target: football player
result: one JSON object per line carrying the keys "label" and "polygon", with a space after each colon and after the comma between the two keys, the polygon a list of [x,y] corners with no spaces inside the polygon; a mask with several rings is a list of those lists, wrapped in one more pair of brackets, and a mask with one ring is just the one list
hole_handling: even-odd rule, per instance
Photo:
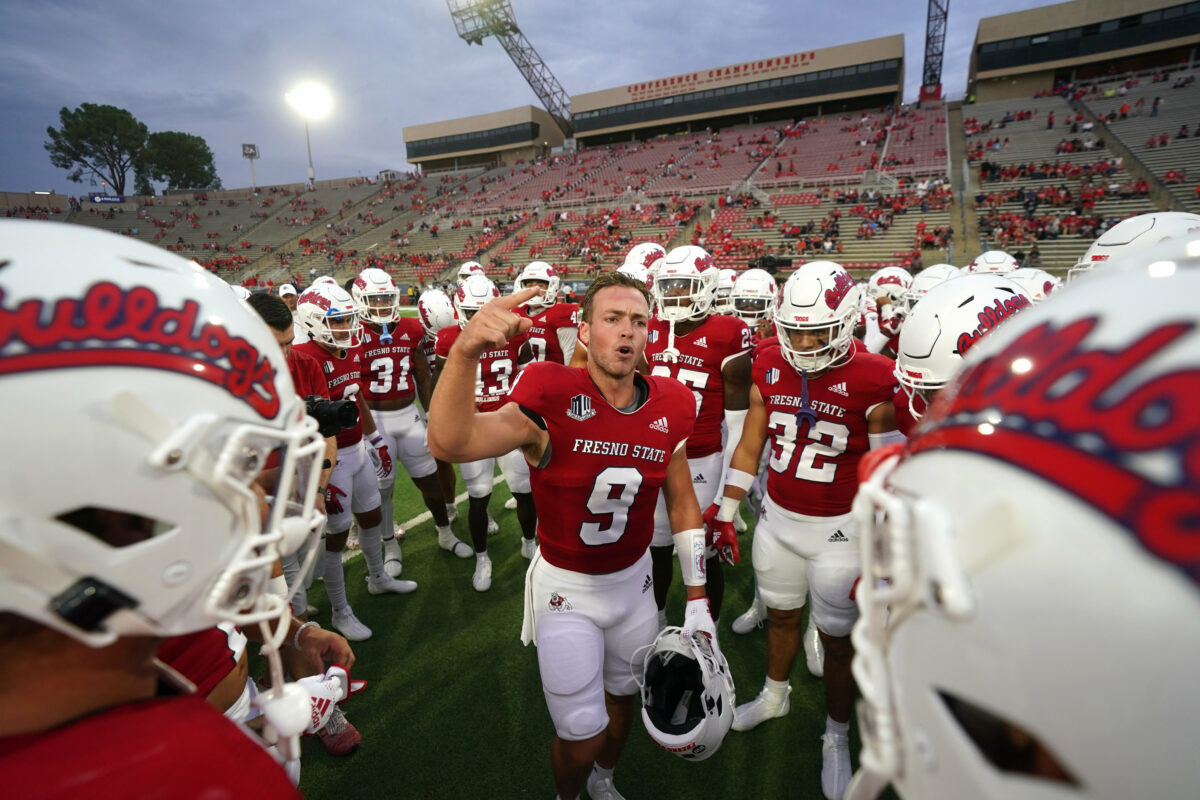
{"label": "football player", "polygon": [[[722,441],[722,421],[728,431],[729,453],[740,439],[749,401],[751,331],[736,317],[712,313],[718,274],[712,256],[702,248],[689,245],[676,248],[659,261],[654,287],[656,314],[650,323],[645,352],[651,375],[674,378],[690,390],[697,413],[696,425],[688,441],[686,454],[698,502],[706,508],[716,500],[727,461]],[[664,501],[660,501],[655,513],[655,534],[651,552],[654,568],[654,593],[660,616],[660,627],[665,627],[667,593],[673,577],[671,528]],[[707,595],[710,599],[713,618],[718,620],[724,593],[723,571],[716,550],[709,552]]]}
{"label": "football player", "polygon": [[[324,445],[293,388],[284,356],[264,325],[219,279],[161,248],[83,226],[0,220],[0,386],[13,421],[3,436],[13,454],[36,454],[46,447],[72,452],[69,459],[8,458],[0,468],[0,695],[0,763],[8,797],[299,797],[276,759],[153,659],[162,639],[230,623],[259,628],[276,688],[260,694],[259,706],[284,758],[298,756],[298,739],[314,710],[307,692],[285,689],[278,649],[286,636],[298,636],[285,602],[266,589],[279,555],[300,550],[317,535],[323,516],[313,508]],[[281,463],[268,494],[256,481],[272,452]]]}
{"label": "football player", "polygon": [[858,463],[868,450],[903,440],[892,417],[896,386],[891,359],[853,349],[852,334],[859,312],[859,287],[845,269],[832,261],[812,261],[795,270],[785,283],[775,317],[779,346],[765,349],[754,362],[750,409],[725,482],[723,498],[706,512],[715,540],[735,540],[732,516],[752,483],[763,446],[770,439],[771,451],[766,495],[753,540],[753,565],[759,594],[767,609],[767,679],[759,697],[735,709],[734,729],[744,731],[789,712],[789,677],[802,640],[802,614],[807,594],[812,593],[812,617],[823,645],[827,714],[823,747],[822,790],[827,798],[840,798],[850,777],[848,728],[854,689],[850,669],[852,650],[849,634],[858,612],[852,594],[859,575],[859,530],[850,513],[857,482]]}
{"label": "football player", "polygon": [[[423,349],[424,331],[417,318],[400,316],[399,293],[389,274],[377,268],[367,268],[355,279],[351,292],[364,323],[362,353],[366,375],[365,395],[376,424],[389,450],[405,467],[431,515],[440,538],[450,527],[443,490],[437,475],[437,466],[427,448],[425,418],[413,403],[418,396],[423,407],[428,408],[432,391],[431,371]],[[402,573],[401,549],[387,523],[394,520],[392,501],[395,470],[380,479],[381,511],[385,523],[383,536],[386,572],[394,579]]]}
{"label": "football player", "polygon": [[[476,564],[472,580],[473,587],[481,593],[491,588],[492,565],[487,550],[487,538],[490,533],[488,507],[493,488],[493,479],[497,459],[490,457],[457,462],[468,492],[468,523],[473,550],[460,540],[439,537],[439,545],[461,557],[468,558],[474,555]],[[478,363],[474,394],[479,411],[490,411],[504,406],[517,374],[523,335],[483,353]],[[436,348],[438,381],[443,372],[452,347],[471,318],[488,303],[500,295],[492,280],[480,275],[470,276],[460,284],[454,300],[459,325],[443,329],[438,333]],[[530,493],[528,471],[520,452],[510,452],[500,457],[500,468],[514,495]],[[523,548],[532,549],[532,545],[522,544]]]}
{"label": "football player", "polygon": [[[447,294],[439,288],[433,288],[422,293],[418,299],[418,312],[424,334],[422,348],[430,367],[431,375],[436,372],[436,336],[441,329],[457,325],[455,313],[452,302]],[[457,518],[457,508],[455,502],[457,477],[453,465],[440,459],[435,459],[439,482],[443,495],[449,522],[454,523]]]}
{"label": "football player", "polygon": [[[347,599],[341,555],[347,542],[352,514],[358,522],[363,553],[368,567],[367,584],[370,594],[409,593],[418,588],[416,582],[393,579],[384,569],[382,546],[383,531],[393,532],[392,523],[381,516],[378,479],[390,475],[393,466],[390,451],[371,414],[362,387],[361,325],[358,310],[351,296],[335,284],[315,284],[301,295],[298,304],[301,322],[310,340],[292,348],[315,359],[322,367],[332,399],[356,402],[360,420],[337,434],[337,460],[326,491],[327,524],[321,574],[333,609],[333,626],[351,641],[362,641],[371,637],[372,631],[356,617]],[[371,447],[365,448],[364,435]]]}
{"label": "football player", "polygon": [[550,753],[558,797],[575,800],[586,782],[589,798],[619,799],[612,773],[631,729],[636,683],[630,665],[635,651],[654,642],[657,630],[648,547],[653,533],[653,508],[664,487],[688,597],[683,636],[706,635],[715,647],[715,630],[704,594],[705,541],[684,449],[695,418],[695,400],[679,381],[636,373],[643,359],[650,313],[645,285],[618,272],[598,275],[589,288],[581,310],[580,341],[590,350],[586,369],[572,368],[548,362],[529,364],[504,404],[492,412],[476,412],[474,389],[482,355],[506,345],[530,324],[512,309],[534,296],[535,288],[503,297],[483,307],[467,325],[445,362],[430,413],[430,443],[435,455],[458,462],[500,456],[518,448],[531,467],[532,487],[539,509],[539,549],[527,573],[524,641],[537,643],[542,689],[556,730]]}
{"label": "football player", "polygon": [[872,274],[867,283],[867,294],[874,303],[877,310],[877,322],[880,334],[885,338],[881,346],[868,341],[868,349],[872,352],[880,352],[890,357],[895,356],[899,333],[904,321],[906,309],[901,300],[912,284],[913,278],[909,272],[901,267],[892,266],[878,269]]}

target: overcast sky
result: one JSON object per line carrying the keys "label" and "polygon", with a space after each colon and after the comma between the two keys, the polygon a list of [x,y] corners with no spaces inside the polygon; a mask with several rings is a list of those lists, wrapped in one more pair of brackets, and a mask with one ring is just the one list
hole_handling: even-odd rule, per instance
{"label": "overcast sky", "polygon": [[[471,47],[458,38],[444,0],[309,0],[164,2],[160,0],[13,0],[4,4],[0,31],[0,191],[54,190],[62,194],[87,193],[90,185],[69,182],[64,171],[53,167],[43,146],[47,126],[58,126],[58,109],[87,102],[124,107],[153,131],[178,130],[203,137],[214,152],[219,175],[226,188],[250,185],[249,163],[241,158],[241,142],[257,143],[261,156],[255,167],[259,185],[303,181],[307,165],[302,119],[285,104],[284,93],[303,79],[323,82],[335,97],[334,113],[310,127],[317,179],[374,174],[384,168],[408,169],[401,130],[406,126],[539,103],[496,39]],[[631,0],[579,3],[568,0],[510,0],[520,28],[571,95],[686,72],[901,33],[906,36],[906,100],[915,99],[922,71],[927,3],[923,0],[837,2],[741,0],[691,0],[685,3]],[[963,96],[971,46],[979,18],[1046,4],[1035,0],[951,1],[942,80],[951,99]]]}

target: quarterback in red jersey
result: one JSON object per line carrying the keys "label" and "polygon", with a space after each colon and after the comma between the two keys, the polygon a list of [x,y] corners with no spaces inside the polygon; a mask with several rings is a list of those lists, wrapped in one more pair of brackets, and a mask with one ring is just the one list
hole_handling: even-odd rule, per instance
{"label": "quarterback in red jersey", "polygon": [[[450,528],[443,491],[437,476],[437,466],[428,448],[425,419],[413,402],[418,398],[427,410],[432,392],[432,375],[424,350],[425,333],[420,320],[399,315],[399,293],[389,274],[377,268],[367,268],[355,280],[350,290],[363,321],[362,367],[365,373],[364,388],[367,404],[388,449],[403,465],[418,489],[439,533]],[[383,537],[386,573],[394,579],[402,573],[401,551],[395,535],[392,504],[395,470],[379,479],[381,515],[384,521]]]}
{"label": "quarterback in red jersey", "polygon": [[[312,541],[324,519],[313,507],[323,446],[295,393],[283,353],[261,321],[217,278],[159,247],[83,226],[0,220],[0,326],[0,386],[14,423],[5,430],[5,445],[22,454],[70,451],[71,458],[9,457],[0,468],[0,540],[0,761],[6,797],[298,797],[282,768],[255,740],[182,686],[161,683],[170,676],[153,657],[163,639],[230,622],[267,632],[264,654],[278,683],[259,702],[285,759],[298,757],[298,736],[313,709],[307,699],[285,690],[278,646],[286,632],[286,602],[266,590],[275,559]],[[273,451],[281,464],[268,492],[255,481]]]}
{"label": "quarterback in red jersey", "polygon": [[694,400],[677,381],[635,373],[644,355],[650,304],[644,285],[620,273],[603,273],[590,285],[583,304],[579,337],[590,353],[586,369],[545,363],[531,365],[514,388],[509,401],[493,412],[476,412],[473,388],[481,354],[503,345],[530,323],[512,310],[533,296],[535,289],[509,295],[486,305],[465,328],[446,361],[430,412],[430,444],[435,454],[456,462],[493,456],[519,449],[532,467],[532,489],[543,514],[538,524],[542,547],[527,573],[524,641],[536,641],[544,695],[557,733],[551,747],[551,762],[559,798],[574,800],[587,782],[589,796],[615,797],[612,772],[630,732],[636,686],[629,666],[635,649],[653,643],[658,629],[647,548],[652,534],[652,509],[660,489],[664,489],[688,596],[684,635],[703,632],[715,646],[715,631],[704,594],[704,536],[684,449],[694,420]]}
{"label": "quarterback in red jersey", "polygon": [[[310,341],[292,347],[318,360],[325,374],[331,396],[337,400],[353,400],[359,406],[359,422],[337,434],[337,460],[327,488],[326,505],[328,521],[321,567],[327,593],[333,608],[333,625],[351,642],[370,638],[372,631],[356,617],[347,599],[341,555],[348,537],[352,513],[358,521],[363,552],[368,566],[367,584],[370,594],[407,593],[417,589],[415,582],[395,580],[385,572],[382,550],[383,531],[393,529],[380,512],[378,479],[392,472],[391,454],[370,413],[362,387],[361,325],[356,305],[349,294],[334,284],[313,285],[300,296],[297,313]],[[370,460],[364,446],[364,430],[371,443]],[[379,461],[373,470],[372,461]]]}
{"label": "quarterback in red jersey", "polygon": [[771,444],[767,492],[753,542],[753,561],[758,592],[767,609],[767,681],[758,698],[735,709],[734,730],[746,730],[789,711],[789,677],[801,643],[801,620],[807,594],[813,596],[811,613],[825,651],[823,668],[828,712],[823,750],[822,788],[827,798],[840,798],[850,777],[848,728],[853,698],[850,632],[858,614],[852,591],[860,573],[858,529],[850,512],[857,485],[858,462],[866,451],[902,440],[893,418],[893,399],[897,386],[889,358],[854,350],[851,337],[859,312],[859,287],[839,264],[814,260],[800,267],[787,279],[775,316],[780,346],[762,351],[754,363],[750,409],[741,440],[732,458],[721,503],[705,514],[718,533],[732,528],[732,515],[752,482],[764,443]]}
{"label": "quarterback in red jersey", "polygon": [[[492,492],[496,458],[489,457],[459,462],[469,499],[468,522],[476,564],[471,583],[476,590],[482,592],[490,589],[492,566],[487,550],[489,527],[488,506]],[[502,407],[516,378],[523,336],[504,342],[502,346],[490,349],[481,355],[476,374],[474,396],[479,411],[490,411]],[[455,342],[470,318],[500,294],[492,280],[480,275],[471,275],[459,286],[454,302],[459,322],[458,326],[443,329],[438,335],[435,351],[438,361],[437,373],[439,377]],[[515,497],[530,494],[528,466],[519,452],[510,452],[498,458],[503,475]],[[439,536],[441,546],[463,557],[470,557],[471,553],[464,543]],[[523,547],[532,555],[535,528],[528,524],[527,538],[523,538]],[[527,511],[528,515],[536,518],[536,512]]]}
{"label": "quarterback in red jersey", "polygon": [[[716,501],[727,463],[722,442],[722,421],[727,427],[730,453],[739,440],[749,402],[751,331],[736,317],[712,313],[718,272],[709,253],[697,246],[678,246],[659,261],[653,292],[657,311],[649,326],[646,357],[652,375],[673,378],[688,388],[694,399],[697,418],[686,452],[697,500],[703,509]],[[660,614],[660,626],[665,627],[667,594],[673,575],[671,527],[661,500],[655,516],[655,535],[651,551],[654,568],[655,598]],[[707,591],[714,619],[718,619],[723,598],[724,577],[715,549],[709,555]]]}

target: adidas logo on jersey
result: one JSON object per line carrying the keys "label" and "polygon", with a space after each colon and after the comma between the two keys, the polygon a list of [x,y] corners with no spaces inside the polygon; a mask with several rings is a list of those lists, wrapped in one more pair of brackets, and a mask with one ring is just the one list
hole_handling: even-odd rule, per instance
{"label": "adidas logo on jersey", "polygon": [[694,342],[695,346],[701,348],[706,348],[707,346],[706,337],[701,337]]}
{"label": "adidas logo on jersey", "polygon": [[642,589],[642,594],[644,594],[653,587],[653,581],[652,576],[648,574],[645,578]]}
{"label": "adidas logo on jersey", "polygon": [[697,473],[693,478],[693,484],[703,484],[708,483],[702,473]]}
{"label": "adidas logo on jersey", "polygon": [[668,426],[668,419],[664,416],[649,424],[649,427],[654,430],[664,433],[664,434],[669,433]]}
{"label": "adidas logo on jersey", "polygon": [[405,333],[400,337],[400,341],[409,341],[410,339],[409,334]]}
{"label": "adidas logo on jersey", "polygon": [[827,540],[828,542],[833,543],[844,543],[849,541],[845,535],[839,530],[836,530]]}
{"label": "adidas logo on jersey", "polygon": [[849,396],[846,383],[845,381],[832,385],[828,391],[847,397]]}

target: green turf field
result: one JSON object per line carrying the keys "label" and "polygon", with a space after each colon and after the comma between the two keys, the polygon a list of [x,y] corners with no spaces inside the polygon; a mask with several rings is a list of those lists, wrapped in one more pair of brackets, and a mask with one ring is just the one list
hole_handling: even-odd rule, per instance
{"label": "green turf field", "polygon": [[[347,564],[347,590],[357,616],[375,632],[371,640],[353,645],[358,659],[353,676],[371,682],[365,691],[345,704],[347,716],[364,736],[360,751],[346,758],[329,758],[316,739],[305,739],[301,788],[310,800],[353,800],[357,798],[408,798],[419,800],[474,798],[555,798],[547,751],[553,732],[539,683],[535,648],[520,645],[523,581],[528,562],[519,555],[520,534],[515,512],[503,509],[508,487],[501,481],[492,497],[491,509],[502,530],[488,541],[494,569],[492,590],[481,594],[472,589],[473,559],[458,559],[437,547],[432,521],[409,528],[404,545],[404,577],[420,582],[418,592],[402,596],[372,596],[366,593],[364,560],[359,555]],[[628,798],[727,798],[769,800],[820,798],[820,736],[824,730],[824,700],[821,682],[807,674],[802,653],[792,676],[791,714],[746,733],[731,732],[718,754],[701,763],[686,762],[655,747],[637,717],[629,744],[615,774],[616,787]],[[760,629],[742,637],[729,630],[730,621],[749,606],[752,590],[749,533],[743,535],[741,550],[748,561],[727,571],[726,613],[718,624],[721,646],[732,668],[740,703],[753,698],[761,688],[765,669],[765,633]],[[402,475],[397,482],[395,517],[403,523],[425,510],[414,488]],[[682,591],[676,578],[668,608],[672,625],[682,622]],[[316,618],[328,628],[331,614],[319,581],[310,598],[322,611]],[[465,501],[454,529],[467,540]]]}

